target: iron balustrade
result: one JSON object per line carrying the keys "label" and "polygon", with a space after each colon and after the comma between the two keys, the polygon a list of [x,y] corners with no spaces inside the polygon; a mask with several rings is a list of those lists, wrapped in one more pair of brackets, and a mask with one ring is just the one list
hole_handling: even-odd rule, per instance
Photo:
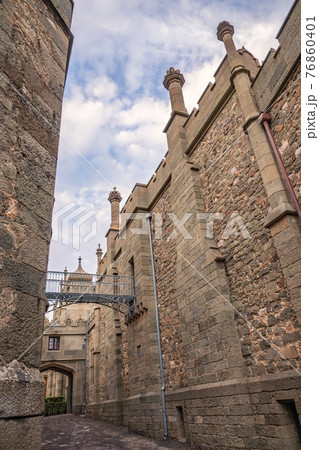
{"label": "iron balustrade", "polygon": [[58,301],[62,307],[74,303],[93,303],[102,304],[125,314],[130,314],[135,312],[136,303],[135,284],[133,276],[110,275],[100,275],[83,273],[47,271],[46,288],[46,298],[53,303]]}

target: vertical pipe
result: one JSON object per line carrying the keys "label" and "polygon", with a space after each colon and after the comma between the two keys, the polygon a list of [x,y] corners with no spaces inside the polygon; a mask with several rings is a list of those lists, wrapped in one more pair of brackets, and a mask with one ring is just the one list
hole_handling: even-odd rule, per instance
{"label": "vertical pipe", "polygon": [[259,118],[259,122],[262,123],[266,131],[269,140],[273,150],[275,158],[279,167],[280,172],[286,184],[289,193],[299,218],[301,218],[301,211],[299,203],[295,193],[283,162],[279,151],[274,139],[268,122],[270,119],[270,113],[262,113]]}
{"label": "vertical pipe", "polygon": [[89,315],[90,313],[88,312],[87,316],[86,329],[85,344],[85,362],[84,381],[84,399],[82,407],[82,414],[84,414],[87,401],[87,360],[88,340],[88,329]]}
{"label": "vertical pipe", "polygon": [[161,395],[163,414],[164,435],[164,439],[166,439],[168,435],[167,424],[166,412],[165,399],[165,383],[163,365],[161,343],[160,326],[159,322],[158,305],[156,278],[154,260],[153,247],[151,229],[151,223],[152,213],[147,213],[146,217],[148,224],[149,238],[151,258],[152,270],[154,291],[155,309],[156,320],[158,349],[160,366],[161,384],[162,384],[161,391]]}

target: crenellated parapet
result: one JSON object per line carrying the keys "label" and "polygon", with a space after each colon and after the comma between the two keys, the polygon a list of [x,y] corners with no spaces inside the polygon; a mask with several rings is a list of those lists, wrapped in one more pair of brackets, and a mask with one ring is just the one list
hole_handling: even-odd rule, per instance
{"label": "crenellated parapet", "polygon": [[[195,147],[208,127],[218,115],[230,95],[234,92],[234,88],[231,77],[231,69],[227,58],[225,57],[214,74],[215,82],[209,82],[198,101],[198,108],[194,108],[189,116],[186,110],[183,97],[182,90],[185,80],[183,74],[178,70],[171,68],[166,72],[163,83],[165,88],[169,90],[171,100],[172,114],[164,131],[166,131],[173,126],[174,111],[184,111],[182,116],[184,122],[183,129],[185,133],[187,145],[186,153],[189,154]],[[160,194],[168,183],[175,165],[173,155],[175,150],[170,147],[147,184],[137,183],[127,199],[120,213],[128,213],[149,210],[154,201]],[[243,47],[236,52],[242,63],[249,73],[250,79],[253,80],[258,72],[260,67],[258,60],[248,51]]]}

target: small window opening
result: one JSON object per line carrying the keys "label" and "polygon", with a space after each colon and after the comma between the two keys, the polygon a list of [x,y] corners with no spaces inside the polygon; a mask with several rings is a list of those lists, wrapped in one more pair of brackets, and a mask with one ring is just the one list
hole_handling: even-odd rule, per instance
{"label": "small window opening", "polygon": [[185,435],[185,434],[184,415],[182,406],[176,406],[177,416],[177,421],[178,425],[177,436],[178,440],[183,441],[181,442],[186,442]]}
{"label": "small window opening", "polygon": [[301,442],[301,426],[297,410],[295,404],[294,400],[283,400],[285,401],[280,401],[280,402],[284,407],[290,418],[290,422],[293,426],[295,438],[294,440],[299,442],[300,444]]}
{"label": "small window opening", "polygon": [[94,349],[91,349],[90,356],[90,384],[94,384]]}
{"label": "small window opening", "polygon": [[294,401],[289,401],[285,403],[286,408],[287,408],[290,415],[292,416],[299,442],[301,443],[301,426],[297,410]]}
{"label": "small window opening", "polygon": [[134,257],[132,257],[129,262],[130,270],[130,276],[132,277],[130,281],[130,293],[131,295],[135,295],[135,270],[134,261]]}
{"label": "small window opening", "polygon": [[134,259],[133,257],[132,257],[129,262],[130,266],[130,276],[134,277],[135,275]]}
{"label": "small window opening", "polygon": [[138,345],[137,348],[137,352],[138,358],[141,358],[142,355],[141,346],[142,345]]}
{"label": "small window opening", "polygon": [[60,337],[49,337],[48,348],[48,350],[59,350],[60,348]]}

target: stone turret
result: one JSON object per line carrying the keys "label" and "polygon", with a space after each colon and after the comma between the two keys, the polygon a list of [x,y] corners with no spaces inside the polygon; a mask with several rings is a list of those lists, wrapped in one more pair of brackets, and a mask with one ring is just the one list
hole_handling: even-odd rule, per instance
{"label": "stone turret", "polygon": [[114,241],[120,229],[119,213],[120,209],[120,203],[122,199],[120,192],[114,187],[110,193],[108,199],[111,204],[111,222],[109,230],[106,234],[107,242],[107,257],[109,261],[112,261],[115,253]]}
{"label": "stone turret", "polygon": [[115,186],[112,191],[110,193],[108,199],[111,204],[111,222],[110,229],[119,231],[119,209],[120,203],[122,199],[121,195],[117,190]]}
{"label": "stone turret", "polygon": [[100,263],[102,258],[103,252],[99,243],[98,246],[96,253],[97,257],[97,261],[98,265]]}
{"label": "stone turret", "polygon": [[236,49],[233,39],[234,32],[234,28],[228,21],[224,21],[218,24],[217,31],[217,35],[218,39],[224,43],[229,61],[231,66],[232,72],[233,73],[239,70],[245,70],[245,68]]}
{"label": "stone turret", "polygon": [[180,72],[180,70],[175,70],[172,66],[167,72],[164,78],[163,83],[165,88],[169,91],[170,99],[171,103],[172,113],[176,112],[180,112],[188,114],[187,110],[185,106],[184,101],[182,87],[185,82],[184,76]]}

